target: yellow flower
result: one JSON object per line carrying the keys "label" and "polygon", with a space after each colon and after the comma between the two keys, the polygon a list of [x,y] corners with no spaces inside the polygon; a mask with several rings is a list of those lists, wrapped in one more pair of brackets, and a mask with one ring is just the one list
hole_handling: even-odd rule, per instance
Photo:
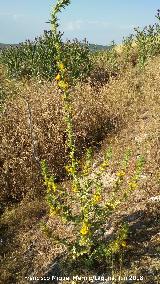
{"label": "yellow flower", "polygon": [[75,183],[73,186],[72,184],[72,191],[74,192],[78,192],[78,187]]}
{"label": "yellow flower", "polygon": [[59,72],[55,78],[58,82],[61,78],[60,73],[59,75]]}
{"label": "yellow flower", "polygon": [[52,183],[52,188],[54,192],[57,190],[57,185],[54,183]]}
{"label": "yellow flower", "polygon": [[66,82],[62,80],[60,81],[59,81],[58,85],[63,91],[67,91],[69,87],[69,84]]}
{"label": "yellow flower", "polygon": [[60,211],[60,209],[58,208],[52,207],[50,210],[50,216],[52,216],[57,215]]}
{"label": "yellow flower", "polygon": [[121,245],[122,247],[126,247],[126,241],[122,241]]}
{"label": "yellow flower", "polygon": [[112,200],[107,202],[106,201],[105,206],[110,210],[114,210],[120,203],[120,201],[118,200],[114,201]]}
{"label": "yellow flower", "polygon": [[125,176],[125,172],[122,170],[123,171],[119,171],[117,174],[117,176],[121,178],[121,177]]}
{"label": "yellow flower", "polygon": [[64,65],[63,63],[59,63],[58,66],[60,71],[64,71],[65,70]]}
{"label": "yellow flower", "polygon": [[117,240],[115,241],[113,241],[110,245],[110,247],[112,251],[112,253],[117,253],[115,252],[119,251],[119,244]]}
{"label": "yellow flower", "polygon": [[89,231],[89,228],[88,223],[83,223],[82,227],[80,231],[81,234],[83,235],[87,235]]}
{"label": "yellow flower", "polygon": [[137,187],[137,183],[135,182],[130,182],[129,185],[132,190],[136,189]]}
{"label": "yellow flower", "polygon": [[90,167],[89,168],[86,164],[83,170],[83,175],[85,176],[89,175]]}
{"label": "yellow flower", "polygon": [[75,169],[70,165],[66,165],[65,168],[68,174],[75,174]]}
{"label": "yellow flower", "polygon": [[94,194],[93,197],[93,203],[94,205],[98,203],[101,199],[101,195],[98,193],[96,194]]}
{"label": "yellow flower", "polygon": [[104,171],[106,168],[107,167],[109,166],[109,162],[108,161],[104,161],[100,166],[100,171]]}

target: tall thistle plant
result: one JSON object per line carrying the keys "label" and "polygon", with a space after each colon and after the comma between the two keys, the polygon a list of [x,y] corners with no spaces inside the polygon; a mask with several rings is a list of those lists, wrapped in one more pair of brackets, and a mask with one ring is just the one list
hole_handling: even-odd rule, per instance
{"label": "tall thistle plant", "polygon": [[51,214],[54,214],[67,224],[72,223],[74,239],[68,240],[54,235],[54,232],[50,231],[48,227],[44,225],[45,232],[54,237],[54,240],[60,242],[65,245],[73,259],[77,259],[82,256],[90,266],[95,259],[102,261],[107,258],[110,253],[114,253],[124,247],[127,236],[127,228],[125,224],[117,234],[117,239],[108,245],[104,243],[105,230],[104,226],[108,217],[113,213],[130,192],[137,188],[143,166],[143,160],[141,157],[137,159],[135,173],[128,181],[128,185],[125,179],[130,158],[130,152],[127,152],[117,173],[117,177],[111,194],[106,201],[102,198],[104,188],[101,180],[101,176],[110,166],[112,155],[112,151],[110,148],[106,150],[104,157],[95,174],[94,178],[91,177],[93,158],[92,150],[89,148],[86,152],[85,162],[80,173],[78,170],[78,161],[76,158],[75,133],[74,135],[72,108],[72,97],[70,92],[72,84],[72,77],[69,76],[63,55],[63,45],[61,35],[58,29],[58,23],[57,14],[64,8],[70,4],[70,0],[59,0],[53,8],[51,16],[51,25],[56,38],[55,46],[57,53],[56,61],[58,71],[55,78],[60,89],[63,101],[64,115],[66,126],[66,145],[68,149],[69,162],[65,167],[68,175],[71,181],[71,187],[70,191],[55,182],[55,178],[49,174],[46,162],[43,160],[41,164],[44,181],[47,188],[47,201],[49,205]]}

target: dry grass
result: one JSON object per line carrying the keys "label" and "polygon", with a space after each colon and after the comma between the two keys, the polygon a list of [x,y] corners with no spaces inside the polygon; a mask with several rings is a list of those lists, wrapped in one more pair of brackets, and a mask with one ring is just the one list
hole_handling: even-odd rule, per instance
{"label": "dry grass", "polygon": [[[59,221],[48,217],[48,213],[44,198],[45,191],[36,160],[46,159],[51,171],[56,174],[60,181],[66,182],[64,166],[67,159],[67,149],[65,149],[65,125],[63,119],[63,112],[60,94],[54,83],[46,83],[42,84],[30,81],[29,83],[20,83],[18,94],[5,101],[5,108],[1,117],[1,161],[0,165],[2,170],[1,187],[2,210],[4,211],[1,222],[3,236],[1,245],[3,262],[1,275],[3,283],[28,283],[24,276],[33,275],[43,275],[47,266],[64,248],[53,244],[41,231],[39,221],[47,222],[61,234],[65,233],[64,228],[60,227]],[[158,195],[159,183],[159,137],[160,123],[159,119],[160,107],[159,91],[160,87],[160,56],[150,62],[144,71],[139,71],[135,68],[129,67],[124,74],[104,85],[97,90],[88,84],[83,84],[75,86],[73,93],[74,121],[76,136],[77,154],[80,159],[83,155],[85,146],[93,145],[95,149],[95,161],[100,160],[107,145],[112,145],[114,155],[112,173],[121,159],[126,148],[130,147],[135,155],[143,154],[146,161],[140,189],[135,191],[111,220],[113,226],[123,220],[127,219],[133,234],[128,241],[128,255],[124,264],[124,269],[130,269],[134,274],[138,266],[138,273],[142,273],[148,266],[157,268],[156,257],[152,257],[157,249],[157,237],[158,229],[157,225],[158,211],[156,202],[154,206],[148,201],[151,196]],[[144,249],[150,245],[152,249],[149,257]],[[145,283],[156,283],[150,275]],[[144,230],[137,229],[138,219]],[[143,239],[140,252],[137,247]],[[133,250],[139,261],[137,265],[137,259],[133,257]],[[148,237],[143,241],[145,231]],[[33,129],[31,129],[31,117],[33,124]],[[130,167],[130,174],[134,170]],[[21,200],[21,203],[13,204],[16,202]],[[156,247],[152,244],[156,240]],[[28,116],[31,110],[32,117]],[[10,205],[9,209],[4,208]]]}
{"label": "dry grass", "polygon": [[[21,200],[28,191],[31,195],[33,191],[39,195],[43,191],[43,187],[41,179],[39,175],[39,169],[37,165],[36,160],[46,159],[50,169],[60,179],[65,176],[64,166],[67,160],[67,149],[65,149],[65,124],[63,118],[63,114],[61,98],[59,91],[54,84],[48,83],[41,85],[31,82],[28,84],[24,83],[18,95],[6,101],[5,110],[2,115],[1,119],[2,123],[1,136],[2,140],[1,149],[1,163],[3,167],[3,181],[2,185],[3,193],[3,199],[12,202],[17,199]],[[104,103],[104,94],[93,91],[89,85],[77,86],[74,91],[73,105],[75,114],[74,119],[77,149],[77,155],[82,157],[83,148],[89,145],[95,145],[105,137],[105,135],[115,128],[116,115],[109,105]]]}

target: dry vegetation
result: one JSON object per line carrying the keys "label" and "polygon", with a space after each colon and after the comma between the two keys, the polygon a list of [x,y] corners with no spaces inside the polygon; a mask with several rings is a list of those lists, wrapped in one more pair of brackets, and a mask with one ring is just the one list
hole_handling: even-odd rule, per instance
{"label": "dry vegetation", "polygon": [[[33,63],[32,48],[45,47],[45,41],[41,38],[34,46],[31,42],[21,45],[20,49],[9,50],[1,56],[0,74],[1,124],[0,128],[1,148],[0,167],[1,233],[0,241],[2,265],[0,271],[2,283],[12,284],[17,283],[59,283],[55,281],[47,281],[48,276],[97,275],[129,277],[136,283],[143,279],[143,283],[158,284],[159,268],[158,262],[160,241],[159,228],[159,193],[160,179],[159,166],[160,102],[159,93],[160,87],[159,24],[145,28],[142,32],[136,29],[135,46],[133,38],[129,37],[117,52],[114,46],[110,50],[91,55],[86,45],[82,46],[77,42],[65,46],[61,41],[61,35],[56,36],[57,21],[56,14],[64,6],[70,4],[69,0],[57,1],[51,19],[55,30],[47,40],[50,53],[50,40],[55,40],[54,58],[58,62],[51,71],[48,60],[48,71],[44,71],[45,64],[37,63],[36,68],[42,71],[35,74],[34,64],[30,64],[30,55]],[[85,163],[85,152],[88,147],[92,147],[94,151],[93,162],[85,174],[84,167]],[[25,68],[25,76],[20,76],[23,68],[16,69],[16,64],[21,58],[21,52],[30,50],[29,57],[24,59]],[[128,166],[121,167],[127,149],[132,151]],[[104,191],[96,191],[103,189],[99,182],[91,183],[100,167],[101,169],[99,178],[103,185]],[[107,158],[103,159],[103,155],[111,145],[113,156],[111,160]],[[74,190],[74,177],[79,178],[79,196]],[[141,165],[134,167],[138,157],[144,157],[143,174]],[[70,242],[77,253],[67,251],[65,242]],[[70,199],[72,212],[65,215],[65,209]],[[47,174],[42,160],[46,160],[49,170]],[[74,127],[75,143],[68,137],[73,135],[72,126]],[[47,277],[43,281],[33,279],[32,277]],[[104,231],[96,227],[96,218]],[[79,221],[73,218],[80,210]],[[77,60],[84,69],[79,72]],[[56,242],[63,237],[65,244]],[[89,180],[90,185],[85,186],[85,178]],[[103,208],[98,206],[100,202],[106,204]],[[89,64],[84,64],[84,54]],[[65,190],[62,195],[58,185]],[[123,279],[121,283],[130,283],[130,281]],[[81,203],[79,208],[79,200],[75,203],[77,195]],[[47,177],[54,174],[55,180]],[[66,223],[60,220],[67,216]],[[76,280],[62,283],[77,283]],[[160,20],[159,9],[156,18]],[[120,201],[119,206],[115,205],[116,200]],[[38,48],[35,56],[40,56]],[[50,195],[50,186],[54,192]],[[74,261],[69,256],[76,256]],[[13,54],[17,55],[15,63]],[[81,280],[82,284],[89,281]],[[113,284],[119,283],[114,279]],[[56,75],[56,80],[51,79]],[[8,60],[8,54],[12,60]],[[73,64],[69,65],[71,59]],[[81,80],[77,81],[78,76]]]}
{"label": "dry vegetation", "polygon": [[[1,118],[1,167],[2,171],[1,180],[1,199],[2,209],[1,226],[2,232],[1,251],[3,260],[1,274],[3,283],[28,283],[24,276],[35,275],[43,275],[56,256],[63,251],[63,247],[54,244],[41,230],[40,221],[46,222],[54,229],[58,230],[61,235],[66,233],[55,218],[48,217],[48,210],[44,199],[45,191],[40,173],[38,161],[45,158],[48,162],[51,172],[56,173],[58,181],[68,184],[65,175],[64,167],[67,157],[67,150],[64,146],[65,136],[65,128],[63,117],[60,93],[54,83],[40,83],[33,81],[14,84],[9,81],[11,85],[10,89],[14,92],[17,87],[19,93],[6,99]],[[130,233],[124,257],[123,264],[124,275],[136,273],[143,274],[146,279],[146,283],[157,283],[158,267],[158,243],[159,239],[158,228],[158,202],[154,202],[149,199],[158,195],[159,181],[159,123],[160,103],[159,99],[160,81],[160,58],[157,57],[150,61],[144,72],[129,66],[126,72],[96,90],[86,83],[77,85],[73,91],[74,119],[78,158],[83,158],[84,147],[91,145],[95,148],[95,162],[100,160],[106,145],[112,145],[114,155],[112,172],[114,171],[126,148],[130,147],[135,155],[143,154],[146,161],[140,189],[135,191],[112,218],[110,227],[114,231],[122,220],[128,220],[130,228]]]}

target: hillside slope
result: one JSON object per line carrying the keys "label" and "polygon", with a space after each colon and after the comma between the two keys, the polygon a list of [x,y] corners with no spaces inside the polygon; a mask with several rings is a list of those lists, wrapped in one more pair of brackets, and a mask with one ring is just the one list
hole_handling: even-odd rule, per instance
{"label": "hillside slope", "polygon": [[[160,96],[160,56],[151,60],[143,71],[130,66],[125,72],[101,87],[97,90],[86,84],[75,86],[73,103],[75,112],[75,121],[79,152],[82,158],[83,146],[92,145],[95,150],[94,160],[95,168],[101,159],[106,147],[113,146],[113,161],[109,174],[114,176],[118,164],[121,160],[125,151],[128,147],[132,150],[133,158],[139,155],[143,155],[145,159],[145,164],[139,187],[132,192],[128,199],[124,200],[122,204],[108,222],[106,232],[111,239],[121,223],[128,222],[129,232],[126,246],[124,250],[121,266],[115,261],[113,268],[102,265],[89,271],[90,275],[108,275],[112,273],[116,275],[143,277],[143,284],[157,284],[159,272],[159,246],[160,242],[159,229],[159,187],[160,183],[159,166]],[[5,208],[1,218],[1,227],[3,235],[1,239],[1,248],[2,258],[1,277],[3,283],[11,284],[15,283],[26,284],[30,282],[28,276],[48,276],[47,272],[50,268],[53,275],[54,271],[51,267],[59,254],[63,253],[64,247],[54,243],[41,231],[41,222],[47,223],[53,231],[63,235],[70,234],[70,227],[65,231],[56,218],[48,215],[48,208],[44,196],[45,190],[38,170],[32,158],[32,146],[28,124],[28,115],[26,102],[24,98],[28,98],[33,115],[33,120],[37,143],[38,154],[40,158],[45,157],[54,171],[60,171],[65,164],[64,133],[64,123],[62,117],[61,103],[59,92],[54,83],[48,83],[40,84],[31,80],[29,84],[23,83],[19,85],[19,97],[14,96],[6,101],[5,110],[2,115],[2,143],[1,148],[3,161],[4,181],[10,191],[10,206]],[[68,275],[71,271],[59,261],[58,273]],[[60,181],[69,188],[69,182],[62,173]],[[78,273],[84,275],[88,273],[86,269],[80,268]],[[18,204],[14,202],[20,195],[24,196]],[[106,194],[113,188],[106,185]],[[77,268],[73,266],[73,272],[77,273]],[[132,162],[129,170],[132,174]],[[120,283],[129,283],[127,279]],[[6,192],[2,197],[4,202]]]}

